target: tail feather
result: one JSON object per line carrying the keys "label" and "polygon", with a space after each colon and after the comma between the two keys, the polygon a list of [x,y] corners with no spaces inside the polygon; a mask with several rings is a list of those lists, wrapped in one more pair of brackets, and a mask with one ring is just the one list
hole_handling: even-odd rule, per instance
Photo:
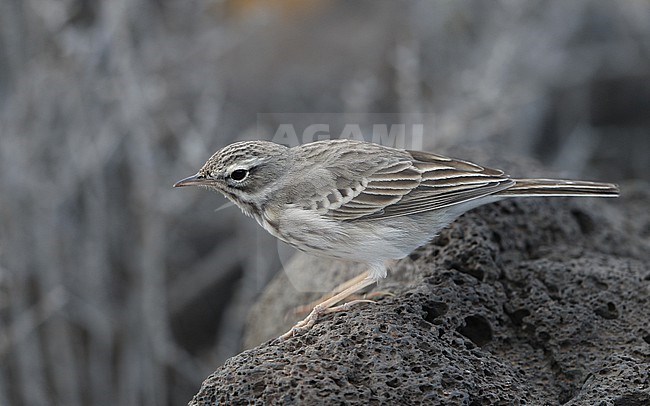
{"label": "tail feather", "polygon": [[513,179],[516,183],[511,187],[495,194],[498,196],[511,197],[559,196],[605,197],[619,197],[619,189],[617,185],[609,183],[605,183],[585,181],[562,180],[546,179]]}

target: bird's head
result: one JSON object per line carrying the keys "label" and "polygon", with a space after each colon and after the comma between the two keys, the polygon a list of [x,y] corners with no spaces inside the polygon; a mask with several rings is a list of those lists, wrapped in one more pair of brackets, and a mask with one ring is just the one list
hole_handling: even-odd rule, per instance
{"label": "bird's head", "polygon": [[255,204],[266,194],[272,190],[278,178],[284,174],[288,161],[288,147],[266,141],[245,141],[231,144],[214,153],[196,174],[176,182],[173,187],[194,186],[202,186],[217,190],[241,207]]}

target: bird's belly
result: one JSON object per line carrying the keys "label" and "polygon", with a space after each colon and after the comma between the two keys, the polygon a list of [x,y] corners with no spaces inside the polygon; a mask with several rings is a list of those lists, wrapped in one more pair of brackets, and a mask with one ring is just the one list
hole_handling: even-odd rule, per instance
{"label": "bird's belly", "polygon": [[435,216],[427,213],[412,216],[373,220],[341,221],[322,216],[316,216],[304,210],[296,210],[283,218],[279,225],[279,231],[275,236],[302,251],[322,256],[369,263],[376,263],[391,259],[400,259],[408,255],[416,248],[426,243],[442,228],[452,221],[455,216],[438,211]]}

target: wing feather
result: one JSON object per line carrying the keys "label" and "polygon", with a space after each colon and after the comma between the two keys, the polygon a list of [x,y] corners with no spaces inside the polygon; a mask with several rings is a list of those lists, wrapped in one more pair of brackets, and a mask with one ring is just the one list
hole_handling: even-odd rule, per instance
{"label": "wing feather", "polygon": [[376,213],[365,217],[366,219],[379,218],[388,218],[414,214],[434,210],[440,209],[466,202],[493,194],[510,187],[515,183],[511,180],[505,178],[504,180],[483,185],[479,187],[468,188],[433,197],[429,196],[423,199],[400,200],[399,204],[394,204],[385,208],[379,217]]}
{"label": "wing feather", "polygon": [[[407,151],[408,155],[397,158],[395,162],[388,162],[373,171],[367,171],[364,177],[347,194],[337,193],[329,195],[326,213],[339,220],[352,221],[363,219],[378,219],[403,216],[435,210],[459,204],[493,194],[511,187],[514,183],[502,171],[488,168],[469,162],[418,151]],[[349,184],[353,182],[348,179],[342,179],[341,184]]]}

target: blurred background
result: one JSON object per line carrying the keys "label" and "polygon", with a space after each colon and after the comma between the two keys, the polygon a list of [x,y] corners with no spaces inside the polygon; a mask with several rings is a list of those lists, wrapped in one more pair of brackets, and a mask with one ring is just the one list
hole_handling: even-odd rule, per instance
{"label": "blurred background", "polygon": [[456,144],[482,148],[500,156],[521,155],[538,159],[553,171],[570,176],[620,182],[629,179],[650,179],[650,2],[645,0],[461,1],[225,0],[1,0],[0,9],[0,405],[158,405],[187,403],[205,377],[240,349],[240,339],[249,306],[280,266],[275,242],[235,208],[216,211],[226,200],[203,190],[171,189],[173,182],[194,173],[215,150],[235,140],[259,138],[277,123],[258,121],[258,113],[344,113],[420,114],[430,119],[424,149],[443,151]]}

